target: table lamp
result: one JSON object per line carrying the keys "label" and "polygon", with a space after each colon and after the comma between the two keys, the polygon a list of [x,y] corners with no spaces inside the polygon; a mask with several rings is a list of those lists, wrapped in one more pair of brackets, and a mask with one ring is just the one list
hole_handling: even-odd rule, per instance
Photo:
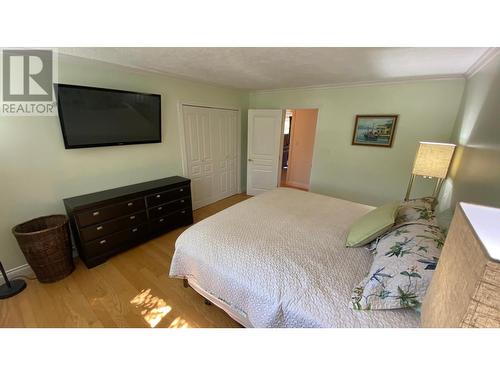
{"label": "table lamp", "polygon": [[412,186],[415,176],[422,176],[425,178],[438,178],[434,189],[433,196],[436,197],[447,174],[450,163],[456,146],[453,144],[429,142],[420,142],[419,148],[416,155],[411,176],[405,198],[405,202],[409,200]]}

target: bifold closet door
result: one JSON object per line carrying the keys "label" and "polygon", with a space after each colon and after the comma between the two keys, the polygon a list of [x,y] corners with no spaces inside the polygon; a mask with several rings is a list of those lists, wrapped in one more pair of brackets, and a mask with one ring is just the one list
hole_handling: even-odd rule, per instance
{"label": "bifold closet door", "polygon": [[219,109],[209,109],[210,115],[211,135],[215,157],[215,194],[214,199],[219,200],[238,193],[238,180],[239,176],[238,159],[238,146],[240,141],[238,131],[238,111]]}
{"label": "bifold closet door", "polygon": [[213,195],[214,177],[215,179],[212,146],[210,140],[210,116],[208,111],[204,108],[188,106],[183,106],[183,116],[187,174],[191,181],[192,203],[194,208],[201,207],[210,203]]}
{"label": "bifold closet door", "polygon": [[239,142],[238,121],[238,111],[190,106],[183,106],[184,135],[188,178],[192,179],[192,196],[194,209],[201,207],[238,193],[239,166],[238,161]]}

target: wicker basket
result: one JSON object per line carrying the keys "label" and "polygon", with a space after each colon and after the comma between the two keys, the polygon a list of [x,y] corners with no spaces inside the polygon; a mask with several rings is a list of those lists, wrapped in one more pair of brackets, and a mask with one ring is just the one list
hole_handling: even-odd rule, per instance
{"label": "wicker basket", "polygon": [[29,264],[40,282],[47,283],[57,281],[69,275],[74,269],[69,233],[68,218],[63,215],[52,215],[50,216],[40,217],[18,225],[13,228],[12,231],[18,242]]}

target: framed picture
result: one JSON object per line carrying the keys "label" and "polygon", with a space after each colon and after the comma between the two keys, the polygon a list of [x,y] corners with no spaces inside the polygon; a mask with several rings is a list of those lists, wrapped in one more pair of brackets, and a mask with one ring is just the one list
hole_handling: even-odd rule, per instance
{"label": "framed picture", "polygon": [[356,117],[352,143],[352,145],[362,145],[386,147],[391,147],[393,142],[398,115],[357,115]]}

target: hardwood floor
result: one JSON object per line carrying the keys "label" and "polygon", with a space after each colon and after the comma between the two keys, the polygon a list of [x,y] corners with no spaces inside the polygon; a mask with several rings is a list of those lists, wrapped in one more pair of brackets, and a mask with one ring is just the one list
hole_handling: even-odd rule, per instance
{"label": "hardwood floor", "polygon": [[[173,328],[196,327],[241,327],[223,311],[213,305],[206,305],[203,298],[191,288],[184,288],[182,279],[169,279],[168,273],[176,239],[187,227],[168,233],[149,242],[113,257],[103,264],[89,270],[77,259],[76,270],[68,277],[58,282],[50,284],[42,284],[35,280],[29,280],[26,290],[14,297],[6,300],[0,300],[0,327],[168,327]],[[197,222],[249,197],[243,194],[239,194],[194,211],[194,221]]]}

